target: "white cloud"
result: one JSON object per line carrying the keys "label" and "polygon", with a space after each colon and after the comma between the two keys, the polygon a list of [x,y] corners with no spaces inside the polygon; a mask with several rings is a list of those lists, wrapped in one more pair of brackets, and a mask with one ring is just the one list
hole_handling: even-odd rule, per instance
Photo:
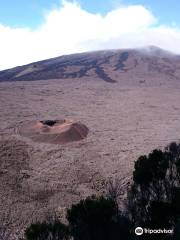
{"label": "white cloud", "polygon": [[0,25],[0,69],[8,68],[28,63],[35,61],[66,54],[93,50],[118,48],[133,47],[148,45],[156,45],[172,51],[180,53],[180,29],[173,27],[159,26],[156,18],[148,9],[141,5],[123,6],[111,11],[104,16],[90,13],[84,10],[76,3],[72,3],[64,1],[60,8],[50,11],[45,18],[44,24],[34,31],[27,28],[13,28],[6,26]]}

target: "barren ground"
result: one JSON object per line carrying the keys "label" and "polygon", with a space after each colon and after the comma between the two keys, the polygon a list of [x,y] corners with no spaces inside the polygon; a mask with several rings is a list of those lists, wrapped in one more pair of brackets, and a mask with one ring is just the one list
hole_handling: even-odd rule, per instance
{"label": "barren ground", "polygon": [[[9,217],[11,226],[17,229],[40,217],[53,209],[61,214],[64,208],[84,197],[96,193],[104,191],[104,183],[110,178],[118,178],[124,188],[131,179],[134,162],[139,155],[147,153],[157,147],[165,147],[169,142],[180,139],[180,87],[174,86],[123,86],[96,80],[87,81],[74,79],[67,79],[63,80],[53,80],[26,82],[4,82],[0,84],[0,179],[0,194],[1,198],[0,205],[1,219]],[[59,119],[68,118],[79,120],[87,126],[90,131],[87,138],[81,141],[61,145],[37,143],[16,133],[16,129],[22,122],[32,120]]]}

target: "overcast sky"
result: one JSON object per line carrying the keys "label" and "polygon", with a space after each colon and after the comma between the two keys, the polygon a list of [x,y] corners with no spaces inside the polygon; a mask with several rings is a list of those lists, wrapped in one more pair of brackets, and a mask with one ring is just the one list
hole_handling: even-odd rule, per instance
{"label": "overcast sky", "polygon": [[44,0],[0,0],[0,70],[52,57],[79,52],[107,49],[137,47],[149,45],[155,45],[180,54],[180,0],[174,0],[169,1],[161,0],[82,0],[76,1]]}

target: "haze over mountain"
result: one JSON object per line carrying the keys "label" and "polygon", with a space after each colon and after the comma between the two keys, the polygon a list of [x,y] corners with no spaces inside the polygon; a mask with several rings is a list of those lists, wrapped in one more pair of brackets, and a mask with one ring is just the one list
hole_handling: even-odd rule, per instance
{"label": "haze over mountain", "polygon": [[[134,84],[139,83],[155,84],[163,82],[164,83],[170,80],[179,80],[180,76],[180,56],[171,53],[155,46],[149,46],[149,47],[134,49],[108,50],[76,54],[66,55],[29,64],[2,71],[0,71],[0,81],[27,81],[36,80],[59,79],[69,79],[76,78],[94,79],[101,80],[112,83],[118,82],[125,83],[130,83]],[[160,76],[161,80],[157,81]]]}

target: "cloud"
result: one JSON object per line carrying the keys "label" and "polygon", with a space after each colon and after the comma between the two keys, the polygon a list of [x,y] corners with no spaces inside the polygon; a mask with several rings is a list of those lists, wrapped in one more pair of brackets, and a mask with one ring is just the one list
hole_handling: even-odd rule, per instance
{"label": "cloud", "polygon": [[95,50],[132,47],[136,47],[148,45],[156,45],[172,51],[180,53],[180,48],[179,44],[180,38],[180,29],[173,27],[163,26],[159,26],[156,18],[150,10],[141,5],[121,6],[109,12],[105,15],[95,14],[88,12],[82,9],[81,6],[74,2],[63,1],[62,5],[59,8],[51,10],[45,17],[44,24],[40,26],[34,31],[28,28],[13,28],[0,24],[0,70],[40,60],[65,54]]}

